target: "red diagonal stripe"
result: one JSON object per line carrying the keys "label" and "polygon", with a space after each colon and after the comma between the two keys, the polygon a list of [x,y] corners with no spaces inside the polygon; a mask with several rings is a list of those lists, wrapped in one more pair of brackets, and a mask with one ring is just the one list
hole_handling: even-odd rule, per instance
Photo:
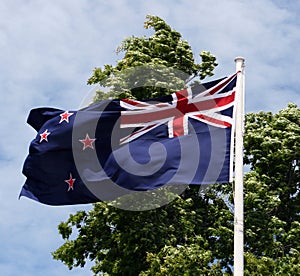
{"label": "red diagonal stripe", "polygon": [[235,74],[230,77],[226,79],[225,80],[222,84],[222,82],[213,87],[211,90],[208,90],[210,95],[212,95],[216,93],[220,90],[222,89],[236,77],[237,73]]}
{"label": "red diagonal stripe", "polygon": [[203,114],[197,114],[199,115],[194,115],[194,117],[196,117],[200,119],[202,119],[209,122],[220,125],[221,126],[231,127],[231,124],[228,122],[214,118]]}
{"label": "red diagonal stripe", "polygon": [[149,105],[145,103],[141,102],[138,102],[134,100],[128,99],[122,99],[122,101],[127,103],[128,104],[138,107],[148,107]]}

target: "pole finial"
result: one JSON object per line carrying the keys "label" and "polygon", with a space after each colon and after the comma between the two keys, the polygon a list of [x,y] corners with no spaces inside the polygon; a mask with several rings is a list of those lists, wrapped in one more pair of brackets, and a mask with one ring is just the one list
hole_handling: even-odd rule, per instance
{"label": "pole finial", "polygon": [[236,62],[240,62],[244,63],[245,59],[245,58],[241,56],[237,56],[234,60]]}
{"label": "pole finial", "polygon": [[242,72],[245,65],[244,63],[245,59],[244,57],[239,56],[234,59],[236,66],[236,72]]}
{"label": "pole finial", "polygon": [[244,67],[245,65],[244,61],[245,63],[245,58],[241,56],[239,56],[234,59],[234,60],[236,64],[236,67],[237,71],[241,71]]}

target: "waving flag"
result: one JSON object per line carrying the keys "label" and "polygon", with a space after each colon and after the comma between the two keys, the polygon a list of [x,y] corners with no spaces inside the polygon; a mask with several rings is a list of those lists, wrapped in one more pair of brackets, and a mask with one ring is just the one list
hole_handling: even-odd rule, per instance
{"label": "waving flag", "polygon": [[45,204],[56,205],[91,203],[103,200],[112,200],[133,191],[143,191],[152,190],[167,185],[178,184],[195,185],[231,182],[232,166],[232,137],[236,74],[230,77],[196,86],[153,100],[138,101],[130,99],[102,101],[77,111],[69,111],[50,108],[33,109],[29,114],[28,123],[38,132],[36,138],[31,142],[28,156],[24,164],[23,173],[27,178],[19,196],[25,196]]}

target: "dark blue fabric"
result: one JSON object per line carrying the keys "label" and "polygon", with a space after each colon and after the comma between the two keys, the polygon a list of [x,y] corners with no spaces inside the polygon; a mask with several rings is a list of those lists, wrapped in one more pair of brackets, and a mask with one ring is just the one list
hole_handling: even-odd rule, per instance
{"label": "dark blue fabric", "polygon": [[[60,115],[65,111],[52,108],[39,108],[31,110],[27,122],[38,132],[36,138],[30,143],[29,154],[24,163],[23,173],[27,178],[19,196],[25,196],[45,204],[54,205],[63,205],[89,203],[117,198],[118,194],[113,190],[100,197],[94,194],[90,186],[109,187],[112,182],[123,188],[136,191],[152,190],[167,184],[190,184],[194,185],[207,184],[219,182],[229,182],[231,127],[224,129],[208,125],[189,118],[189,134],[184,136],[169,138],[167,125],[163,124],[125,145],[120,145],[119,140],[134,129],[121,129],[119,120],[122,109],[119,99],[97,103],[78,111],[68,111],[74,114],[68,118],[69,122],[64,121],[60,122]],[[144,165],[151,161],[150,170],[154,167],[153,173],[131,171],[130,160],[139,164]],[[83,145],[79,140],[84,138],[88,132],[91,138],[96,138],[94,144],[95,150],[89,148],[82,150]],[[46,129],[49,133],[48,140],[40,142],[41,135]],[[166,96],[155,100],[162,102],[172,102],[171,96]],[[69,189],[67,181],[71,175],[74,180],[73,189]],[[221,80],[204,84],[204,87],[209,88]],[[232,107],[221,113],[232,116]],[[223,91],[231,89],[236,83],[232,81]],[[192,91],[195,93],[202,92],[195,86]],[[195,156],[196,149],[200,149],[200,155]],[[214,176],[212,168],[216,168]]]}

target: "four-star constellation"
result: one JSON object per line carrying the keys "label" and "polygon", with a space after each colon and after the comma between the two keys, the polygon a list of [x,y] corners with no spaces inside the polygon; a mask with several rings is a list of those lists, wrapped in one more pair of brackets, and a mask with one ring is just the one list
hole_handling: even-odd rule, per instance
{"label": "four-star constellation", "polygon": [[[83,145],[82,151],[83,149],[83,151],[89,148],[92,150],[95,150],[93,142],[94,143],[96,139],[97,138],[90,138],[89,134],[87,132],[85,138],[79,140]],[[74,113],[67,111],[65,111],[59,115],[60,117],[59,125],[60,124],[64,122],[68,123],[70,122],[69,119]],[[74,178],[73,177],[71,171],[69,174],[69,178],[63,181],[66,182],[68,185],[67,193],[68,192],[71,190],[74,190],[74,184],[76,179]],[[46,130],[40,134],[39,133],[40,137],[39,143],[46,142],[48,142],[48,136],[52,133],[47,130],[46,128]]]}

